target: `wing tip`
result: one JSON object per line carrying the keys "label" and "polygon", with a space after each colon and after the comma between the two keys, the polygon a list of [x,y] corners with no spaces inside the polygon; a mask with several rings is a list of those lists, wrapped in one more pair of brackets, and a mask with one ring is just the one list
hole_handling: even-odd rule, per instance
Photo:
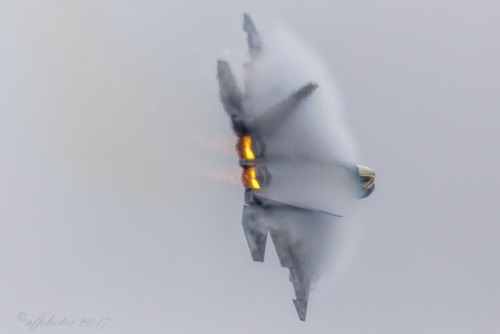
{"label": "wing tip", "polygon": [[305,321],[306,320],[307,306],[307,301],[305,301],[294,299],[293,302],[297,311],[299,318],[301,321]]}
{"label": "wing tip", "polygon": [[264,261],[265,253],[264,251],[262,252],[253,252],[251,253],[253,261],[255,262],[259,262],[263,263]]}
{"label": "wing tip", "polygon": [[254,26],[253,21],[249,13],[245,12],[244,14],[243,12],[243,28],[245,31],[251,27],[249,26]]}

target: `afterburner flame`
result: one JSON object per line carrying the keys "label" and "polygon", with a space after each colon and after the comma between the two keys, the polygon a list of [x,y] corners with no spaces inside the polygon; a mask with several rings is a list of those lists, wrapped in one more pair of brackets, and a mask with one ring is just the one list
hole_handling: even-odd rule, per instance
{"label": "afterburner flame", "polygon": [[257,179],[257,175],[256,168],[252,166],[253,167],[245,167],[243,168],[242,177],[242,181],[245,186],[246,187],[252,189],[259,189],[261,188],[260,184]]}
{"label": "afterburner flame", "polygon": [[250,136],[246,135],[238,138],[237,147],[237,151],[240,158],[244,158],[248,160],[255,160],[255,155],[252,149],[252,140]]}

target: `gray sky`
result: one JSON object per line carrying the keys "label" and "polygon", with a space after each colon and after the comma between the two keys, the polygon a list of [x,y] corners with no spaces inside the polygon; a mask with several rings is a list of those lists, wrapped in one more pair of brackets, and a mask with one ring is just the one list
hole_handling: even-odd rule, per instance
{"label": "gray sky", "polygon": [[[327,333],[497,333],[500,329],[499,214],[496,201],[500,177],[495,169],[500,161],[497,135],[500,125],[498,90],[500,47],[499,3],[492,1],[316,1],[311,4],[298,1],[192,1],[176,2],[148,1],[4,1],[0,1],[0,163],[0,259],[1,269],[0,330],[10,333],[27,333],[28,327],[17,319],[21,311],[34,321],[42,313],[75,319],[77,327],[81,318],[113,318],[105,329],[85,328],[86,332],[129,333]],[[333,287],[311,294],[307,323],[297,321],[286,270],[282,269],[271,247],[265,264],[252,264],[240,224],[242,187],[208,177],[207,171],[237,172],[236,159],[231,151],[232,135],[217,96],[214,64],[225,48],[244,53],[244,36],[240,29],[242,11],[251,11],[256,21],[277,17],[286,22],[313,46],[336,76],[347,108],[347,118],[358,145],[362,163],[377,170],[377,191],[358,206],[362,233],[348,270]],[[79,329],[39,327],[37,333],[71,333]]]}

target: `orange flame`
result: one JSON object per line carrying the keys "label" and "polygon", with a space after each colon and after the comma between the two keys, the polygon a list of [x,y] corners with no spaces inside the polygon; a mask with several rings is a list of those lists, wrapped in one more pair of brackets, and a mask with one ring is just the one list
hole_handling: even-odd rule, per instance
{"label": "orange flame", "polygon": [[243,170],[241,179],[243,184],[248,188],[253,189],[260,189],[261,187],[257,179],[256,178],[256,168],[254,167],[245,167]]}
{"label": "orange flame", "polygon": [[240,158],[244,158],[248,160],[255,160],[255,155],[252,149],[252,140],[250,136],[249,135],[245,135],[238,138],[237,146],[236,144],[238,154]]}

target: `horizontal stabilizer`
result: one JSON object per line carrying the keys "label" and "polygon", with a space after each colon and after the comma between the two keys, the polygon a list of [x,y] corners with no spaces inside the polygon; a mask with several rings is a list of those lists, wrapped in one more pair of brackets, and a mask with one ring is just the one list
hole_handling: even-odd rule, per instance
{"label": "horizontal stabilizer", "polygon": [[238,85],[235,77],[227,61],[222,60],[218,60],[217,65],[217,77],[219,84],[219,89],[220,99],[225,109],[231,120],[234,132],[239,136],[244,135],[248,132],[243,107],[243,95],[241,90]]}
{"label": "horizontal stabilizer", "polygon": [[260,262],[264,261],[265,252],[268,230],[268,226],[260,218],[259,211],[263,210],[262,208],[254,206],[249,205],[245,205],[243,210],[243,214],[242,223],[244,231],[251,254],[254,261]]}
{"label": "horizontal stabilizer", "polygon": [[242,94],[241,90],[238,85],[235,77],[228,62],[223,60],[218,60],[217,65],[217,78],[219,83],[220,93],[220,98],[224,105],[224,107],[228,113],[233,109],[231,108],[242,109]]}
{"label": "horizontal stabilizer", "polygon": [[272,133],[288,118],[296,111],[301,102],[310,96],[318,86],[317,84],[312,82],[303,86],[275,105],[261,115],[256,121],[256,126],[261,130],[263,134],[268,134]]}

